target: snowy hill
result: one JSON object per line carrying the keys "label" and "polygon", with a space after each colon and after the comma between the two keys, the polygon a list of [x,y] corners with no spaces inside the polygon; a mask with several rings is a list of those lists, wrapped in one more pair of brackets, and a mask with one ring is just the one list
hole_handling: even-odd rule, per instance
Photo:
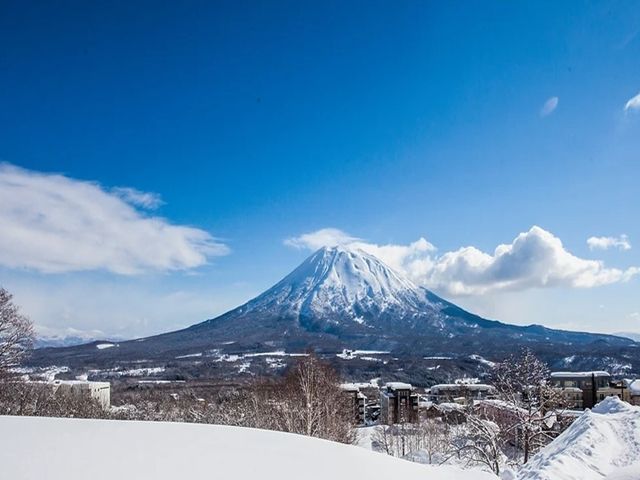
{"label": "snowy hill", "polygon": [[632,406],[614,397],[609,397],[589,411],[588,410],[554,441],[533,457],[529,463],[518,472],[518,480],[609,480],[640,479],[640,407]]}
{"label": "snowy hill", "polygon": [[465,471],[452,467],[427,467],[355,447],[292,434],[234,427],[194,424],[41,418],[33,417],[0,417],[0,477],[9,480],[79,480],[89,478],[96,480],[131,479],[144,480],[166,480],[212,478],[232,478],[238,480],[318,480],[360,478],[373,480],[395,478],[428,478],[432,480],[498,480],[492,474],[476,471]]}

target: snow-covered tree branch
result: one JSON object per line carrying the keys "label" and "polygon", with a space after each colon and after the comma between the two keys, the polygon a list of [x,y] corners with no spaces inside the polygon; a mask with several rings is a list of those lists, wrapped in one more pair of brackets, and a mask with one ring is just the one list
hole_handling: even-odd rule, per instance
{"label": "snow-covered tree branch", "polygon": [[0,378],[6,376],[10,368],[18,365],[25,357],[32,347],[34,335],[33,325],[29,319],[20,313],[19,309],[12,301],[12,295],[5,288],[0,288]]}

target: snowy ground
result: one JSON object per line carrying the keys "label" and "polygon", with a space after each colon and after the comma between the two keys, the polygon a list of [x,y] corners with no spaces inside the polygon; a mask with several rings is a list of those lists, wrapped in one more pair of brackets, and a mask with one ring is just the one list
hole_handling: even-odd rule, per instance
{"label": "snowy ground", "polygon": [[409,462],[356,447],[291,434],[233,427],[193,424],[23,417],[0,417],[0,478],[10,480],[78,480],[88,478],[95,480],[134,479],[169,480],[199,478],[221,478],[275,480],[303,479],[307,480],[361,478],[372,480],[396,477],[411,479],[428,478],[432,480],[497,480],[493,475],[476,471],[463,471],[453,467],[430,467]]}
{"label": "snowy ground", "polygon": [[640,407],[635,407],[621,401],[616,397],[609,397],[589,411],[587,411],[553,442],[540,452],[523,468],[519,471],[518,480],[636,480],[640,479]]}

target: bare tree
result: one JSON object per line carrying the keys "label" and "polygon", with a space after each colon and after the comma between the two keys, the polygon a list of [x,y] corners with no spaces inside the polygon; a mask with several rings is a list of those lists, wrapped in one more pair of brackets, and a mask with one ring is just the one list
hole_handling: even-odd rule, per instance
{"label": "bare tree", "polygon": [[9,369],[18,365],[25,357],[33,346],[34,333],[33,326],[30,320],[25,316],[20,313],[19,309],[12,301],[12,295],[5,288],[0,288],[0,378],[7,376]]}
{"label": "bare tree", "polygon": [[482,465],[489,468],[495,475],[500,475],[500,467],[505,456],[501,448],[501,442],[500,428],[493,422],[479,417],[475,415],[468,415],[466,423],[462,427],[458,428],[452,443],[454,454],[460,458],[465,459],[468,465]]}
{"label": "bare tree", "polygon": [[551,440],[553,434],[558,433],[548,428],[550,419],[554,416],[554,412],[562,406],[564,402],[561,392],[553,388],[550,381],[550,372],[546,364],[536,357],[530,349],[524,349],[519,356],[512,356],[495,366],[491,377],[503,404],[503,414],[490,419],[498,423],[504,434],[519,449],[523,452],[523,463],[527,463],[531,455]]}
{"label": "bare tree", "polygon": [[302,358],[278,381],[261,381],[253,385],[251,399],[243,403],[246,426],[290,432],[347,443],[353,443],[356,437],[354,428],[353,407],[350,397],[341,390],[339,375],[329,366],[312,354]]}
{"label": "bare tree", "polygon": [[321,361],[314,355],[309,355],[298,361],[283,379],[281,392],[283,395],[284,407],[281,411],[287,419],[288,427],[292,427],[291,431],[311,436],[329,439],[346,443],[352,443],[355,439],[352,414],[353,408],[349,401],[349,397],[340,389],[340,379],[336,371],[327,364]]}
{"label": "bare tree", "polygon": [[428,463],[433,463],[437,455],[443,455],[449,452],[449,427],[439,419],[425,419],[418,423],[400,423],[392,425],[381,425],[376,428],[372,436],[372,442],[378,450],[396,457],[410,457],[422,451],[426,454]]}
{"label": "bare tree", "polygon": [[389,455],[396,456],[396,439],[394,433],[393,435],[392,426],[384,425],[380,425],[376,427],[372,436],[372,444],[378,449]]}
{"label": "bare tree", "polygon": [[429,464],[433,463],[436,455],[445,453],[449,446],[450,441],[449,434],[449,428],[441,419],[431,418],[427,418],[419,423],[419,428],[421,444],[421,448],[425,451],[427,458]]}

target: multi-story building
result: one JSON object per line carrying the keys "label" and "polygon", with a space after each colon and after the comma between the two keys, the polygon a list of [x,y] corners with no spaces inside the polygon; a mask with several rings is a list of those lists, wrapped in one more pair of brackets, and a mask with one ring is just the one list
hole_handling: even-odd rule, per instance
{"label": "multi-story building", "polygon": [[560,388],[559,386],[562,397],[564,403],[568,409],[580,410],[584,409],[583,390],[577,387],[566,387]]}
{"label": "multi-story building", "polygon": [[562,389],[572,389],[579,388],[582,392],[582,406],[576,408],[591,408],[600,400],[598,392],[600,390],[605,394],[610,385],[611,377],[609,373],[604,371],[589,371],[587,372],[552,372],[551,377],[554,387]]}
{"label": "multi-story building", "polygon": [[365,424],[366,416],[366,402],[367,398],[360,390],[359,386],[354,384],[342,384],[341,388],[344,393],[349,399],[349,404],[351,408],[353,408],[354,421],[356,425],[361,425]]}
{"label": "multi-story building", "polygon": [[607,387],[598,388],[597,393],[597,401],[596,403],[601,401],[610,396],[616,396],[622,400],[626,402],[631,403],[629,384],[629,380],[618,380],[616,381],[611,381]]}
{"label": "multi-story building", "polygon": [[380,392],[380,421],[389,425],[399,423],[409,423],[417,419],[419,395],[414,392],[411,384],[400,382],[391,382],[384,385]]}
{"label": "multi-story building", "polygon": [[495,388],[487,384],[455,384],[438,384],[431,387],[429,391],[429,400],[435,403],[449,403],[453,402],[463,404],[467,404],[475,400],[480,400],[495,397]]}

